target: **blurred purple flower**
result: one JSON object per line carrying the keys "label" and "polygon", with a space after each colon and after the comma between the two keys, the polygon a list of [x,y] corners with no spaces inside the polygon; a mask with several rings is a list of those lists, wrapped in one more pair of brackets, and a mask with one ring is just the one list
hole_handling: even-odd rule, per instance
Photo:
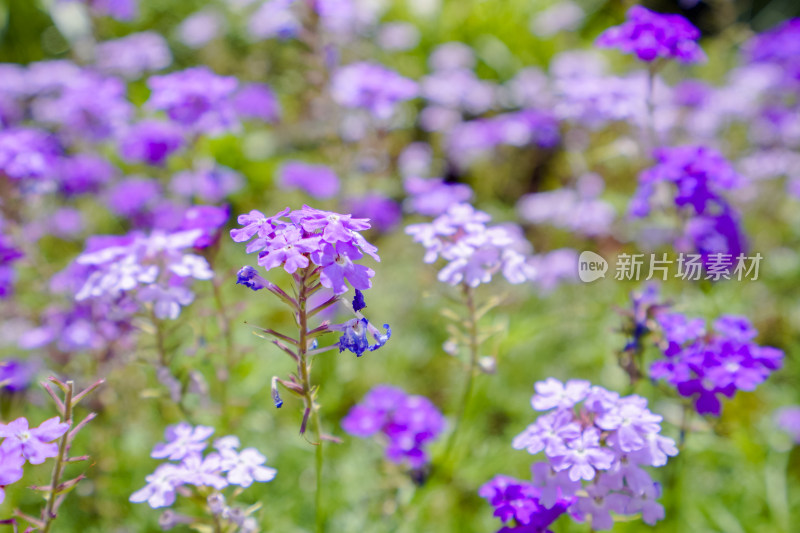
{"label": "blurred purple flower", "polygon": [[131,127],[122,137],[120,144],[120,150],[123,157],[129,161],[140,162],[157,166],[162,166],[166,162],[170,155],[180,148],[184,142],[183,131],[173,123],[154,120],[145,120]]}
{"label": "blurred purple flower", "polygon": [[324,165],[313,165],[298,161],[290,161],[281,166],[278,172],[278,184],[281,188],[288,189],[299,188],[314,198],[321,199],[331,198],[338,193],[340,186],[339,178],[332,169]]}
{"label": "blurred purple flower", "polygon": [[139,79],[144,73],[157,71],[168,67],[172,62],[172,56],[166,39],[158,33],[151,31],[137,32],[118,39],[102,42],[97,45],[95,52],[95,64],[99,70],[107,73],[119,75],[129,79]]}
{"label": "blurred purple flower", "polygon": [[418,92],[417,84],[412,80],[404,77],[378,63],[360,62],[341,67],[334,73],[331,83],[331,94],[335,102],[344,107],[364,109],[370,112],[377,120],[388,120],[394,113],[398,104],[416,97]]}

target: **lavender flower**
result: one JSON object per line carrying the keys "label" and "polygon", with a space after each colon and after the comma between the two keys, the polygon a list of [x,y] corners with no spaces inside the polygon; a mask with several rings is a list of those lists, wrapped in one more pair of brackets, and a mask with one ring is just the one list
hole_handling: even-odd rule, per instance
{"label": "lavender flower", "polygon": [[115,176],[116,169],[109,161],[99,156],[88,154],[77,154],[70,157],[61,159],[60,166],[58,173],[59,191],[66,196],[70,196],[89,193],[96,193]]}
{"label": "lavender flower", "polygon": [[706,335],[703,321],[699,319],[691,320],[677,313],[659,313],[657,320],[662,338],[661,347],[665,358],[654,361],[650,368],[651,379],[663,379],[676,388],[680,395],[693,398],[698,413],[719,416],[722,408],[719,396],[733,397],[738,390],[752,391],[774,371],[782,366],[783,352],[775,348],[760,346],[753,341],[756,331],[746,317],[725,315],[716,320],[713,325],[714,332]]}
{"label": "lavender flower", "polygon": [[22,251],[15,247],[9,238],[2,233],[2,218],[0,218],[0,299],[4,299],[10,295],[12,291],[15,274],[12,264],[23,257]]}
{"label": "lavender flower", "polygon": [[194,170],[188,170],[177,173],[172,179],[170,186],[171,192],[187,198],[196,198],[202,201],[216,203],[223,201],[231,194],[241,189],[244,181],[239,173],[229,168],[218,165],[212,161],[201,161]]}
{"label": "lavender flower", "polygon": [[238,92],[234,95],[233,102],[233,106],[236,112],[241,118],[250,119],[257,119],[269,123],[275,122],[279,119],[281,112],[280,106],[276,96],[272,90],[268,85],[259,83],[249,83],[242,86]]}
{"label": "lavender flower", "polygon": [[35,364],[29,361],[14,359],[9,359],[4,361],[0,361],[0,391],[19,392],[28,388],[32,382],[37,369]]}
{"label": "lavender flower", "polygon": [[563,499],[549,506],[544,506],[540,500],[540,489],[531,483],[506,476],[498,475],[480,487],[478,495],[486,499],[494,508],[494,516],[498,518],[505,524],[512,523],[501,529],[499,533],[544,533],[551,524],[567,511],[568,507],[573,503],[573,499]]}
{"label": "lavender flower", "polygon": [[217,37],[222,29],[222,14],[212,9],[207,9],[194,13],[182,21],[177,29],[180,41],[188,47],[196,49],[201,48]]}
{"label": "lavender flower", "polygon": [[679,453],[673,441],[660,435],[662,417],[647,410],[647,399],[635,395],[624,397],[584,381],[573,380],[564,384],[550,377],[546,382],[536,382],[532,404],[535,409],[551,410],[514,439],[513,448],[527,450],[533,454],[544,452],[547,462],[533,464],[534,485],[539,491],[536,496],[543,509],[552,509],[564,504],[577,519],[591,518],[595,530],[611,529],[613,523],[612,514],[631,515],[642,512],[646,522],[650,524],[664,517],[663,508],[654,500],[661,494],[643,466],[664,466],[668,457]]}
{"label": "lavender flower", "polygon": [[239,446],[239,439],[234,436],[226,436],[215,441],[214,446],[218,451],[202,455],[208,446],[208,439],[215,429],[204,426],[193,427],[184,422],[166,429],[167,443],[156,444],[151,455],[154,458],[165,458],[171,460],[180,460],[180,464],[164,463],[158,466],[153,474],[146,477],[147,485],[131,495],[130,501],[136,503],[146,502],[153,508],[169,507],[175,502],[177,493],[186,494],[185,490],[177,490],[186,485],[211,488],[220,490],[230,485],[237,485],[244,488],[251,486],[253,482],[267,482],[273,480],[277,470],[264,466],[266,458],[253,448],[246,448],[240,452],[236,451]]}
{"label": "lavender flower", "polygon": [[599,36],[596,42],[596,46],[617,48],[626,53],[634,53],[642,61],[651,62],[659,58],[672,59],[685,63],[703,62],[707,58],[697,42],[700,36],[700,31],[681,15],[663,15],[637,5],[630,8],[627,13],[627,21],[621,25],[608,29]]}
{"label": "lavender flower", "polygon": [[[303,209],[290,212],[288,208],[270,218],[255,210],[246,215],[240,215],[238,219],[243,228],[231,230],[231,237],[236,242],[246,242],[255,236],[259,237],[248,245],[247,252],[260,251],[258,264],[268,270],[281,266],[290,274],[313,263],[320,267],[320,281],[323,286],[332,289],[337,294],[347,292],[347,281],[355,288],[362,290],[370,288],[374,270],[356,263],[365,253],[378,260],[376,249],[358,233],[371,227],[366,219],[358,219],[353,216],[318,210],[304,205]],[[288,215],[292,223],[281,219]]]}
{"label": "lavender flower", "polygon": [[0,446],[0,504],[5,500],[5,486],[10,485],[20,480],[23,476],[23,467],[25,463],[25,458],[14,450]]}
{"label": "lavender flower", "polygon": [[61,152],[61,148],[55,138],[46,132],[29,128],[18,128],[0,131],[0,172],[12,180],[48,180],[55,177],[58,158]]}
{"label": "lavender flower", "polygon": [[440,178],[433,178],[425,179],[411,176],[404,181],[404,187],[409,196],[406,202],[407,209],[411,212],[436,217],[445,213],[451,206],[469,201],[473,195],[472,189],[467,184],[449,183]]}
{"label": "lavender flower", "polygon": [[418,90],[416,83],[377,63],[360,62],[345,66],[334,73],[331,85],[331,93],[334,101],[343,107],[365,109],[371,113],[377,120],[388,120],[394,113],[398,103],[415,98]]}
{"label": "lavender flower", "polygon": [[426,448],[427,444],[437,438],[444,429],[445,419],[428,399],[421,396],[409,396],[399,388],[383,385],[377,385],[365,396],[360,404],[354,406],[342,421],[342,428],[348,433],[357,437],[366,438],[381,432],[388,440],[386,455],[387,459],[398,464],[405,463],[413,469],[421,469],[430,460]]}
{"label": "lavender flower", "polygon": [[283,189],[298,189],[302,190],[311,196],[318,199],[324,199],[333,197],[338,193],[340,185],[338,177],[332,169],[323,165],[312,165],[297,161],[291,161],[284,164],[279,170],[277,183]]}
{"label": "lavender flower", "polygon": [[533,273],[523,252],[529,246],[522,236],[520,230],[512,226],[498,226],[488,227],[484,224],[491,219],[488,214],[476,210],[468,204],[455,204],[431,223],[409,225],[405,231],[426,248],[425,263],[434,263],[440,256],[449,262],[439,273],[439,280],[452,286],[463,282],[471,287],[490,282],[494,274],[500,272],[511,284],[518,284],[532,279]]}
{"label": "lavender flower", "polygon": [[156,32],[146,31],[147,32],[134,33],[118,39],[103,42],[98,44],[95,51],[96,56],[95,64],[101,71],[122,76],[128,79],[139,79],[144,73],[161,70],[169,66],[172,61],[172,55],[165,38]]}
{"label": "lavender flower", "polygon": [[196,67],[161,76],[152,76],[147,83],[152,92],[146,106],[158,110],[164,110],[169,118],[180,125],[205,133],[217,133],[228,130],[237,125],[231,99],[238,86],[237,78],[219,76],[206,67]]}
{"label": "lavender flower", "polygon": [[51,442],[62,436],[70,427],[70,423],[61,423],[58,416],[47,420],[35,428],[30,428],[28,420],[21,417],[6,425],[0,424],[0,438],[4,438],[1,447],[6,453],[20,455],[33,465],[41,464],[48,458],[56,457],[58,453],[58,444]]}
{"label": "lavender flower", "polygon": [[267,0],[251,16],[248,23],[248,32],[251,37],[257,39],[266,39],[277,38],[283,40],[294,38],[300,32],[302,25],[299,19],[291,8],[296,0]]}
{"label": "lavender flower", "polygon": [[774,416],[776,426],[791,436],[795,443],[800,443],[800,407],[796,406],[791,406],[777,409]]}
{"label": "lavender flower", "polygon": [[183,133],[179,127],[171,123],[152,120],[146,120],[135,125],[123,135],[120,144],[121,153],[124,158],[130,161],[140,162],[152,165],[160,166],[164,164],[170,155],[180,148],[184,141]]}
{"label": "lavender flower", "polygon": [[203,230],[196,229],[171,233],[155,231],[148,236],[136,233],[120,238],[111,238],[106,241],[97,240],[88,242],[86,251],[76,259],[76,264],[89,267],[83,275],[83,282],[74,296],[78,302],[90,299],[113,301],[125,295],[135,295],[138,301],[152,303],[156,317],[174,319],[179,315],[181,307],[190,304],[194,296],[188,288],[191,279],[210,280],[214,275],[204,257],[181,251],[193,246],[203,235]]}

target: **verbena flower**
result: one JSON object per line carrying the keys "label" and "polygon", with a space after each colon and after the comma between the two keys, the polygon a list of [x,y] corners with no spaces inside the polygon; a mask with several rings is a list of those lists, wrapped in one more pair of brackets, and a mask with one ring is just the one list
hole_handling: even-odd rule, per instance
{"label": "verbena flower", "polygon": [[121,38],[98,43],[95,50],[95,64],[101,71],[122,76],[129,79],[138,79],[145,73],[161,70],[169,66],[172,62],[172,56],[166,39],[161,35],[152,31],[146,31],[131,34]]}
{"label": "verbena flower", "polygon": [[37,365],[32,362],[18,359],[8,359],[0,362],[0,391],[17,392],[23,391],[29,387],[37,370]]}
{"label": "verbena flower", "polygon": [[184,143],[183,131],[173,123],[153,120],[147,120],[134,125],[124,134],[120,143],[120,150],[123,157],[130,161],[139,162],[159,166],[164,164],[170,155],[179,149]]}
{"label": "verbena flower", "polygon": [[546,533],[550,525],[564,513],[573,502],[574,498],[562,499],[548,506],[544,506],[540,501],[541,489],[529,482],[502,475],[498,475],[480,487],[478,495],[487,500],[494,508],[494,516],[500,519],[505,526],[499,531],[503,533]]}
{"label": "verbena flower", "polygon": [[452,206],[444,213],[429,223],[409,225],[405,231],[426,248],[425,263],[434,263],[440,256],[449,262],[439,273],[438,280],[451,285],[456,285],[463,282],[472,287],[491,281],[494,274],[501,273],[510,283],[517,284],[529,281],[533,278],[534,273],[524,252],[530,246],[522,236],[520,229],[512,225],[485,226],[490,219],[488,214],[476,210],[468,204],[458,204]]}
{"label": "verbena flower", "polygon": [[[371,287],[370,279],[375,275],[373,270],[357,263],[365,253],[378,260],[377,249],[359,234],[371,226],[366,219],[358,219],[348,215],[318,210],[305,206],[300,210],[291,211],[287,208],[270,218],[255,210],[237,218],[242,228],[231,230],[231,237],[236,242],[246,242],[255,237],[246,248],[248,253],[259,251],[258,264],[268,270],[282,266],[289,274],[313,264],[319,267],[321,284],[339,294],[347,292],[347,281],[356,289],[365,290]],[[250,270],[244,270],[238,281],[258,280]]]}
{"label": "verbena flower", "polygon": [[663,509],[655,500],[661,492],[642,466],[664,466],[668,457],[678,454],[674,441],[660,434],[662,417],[649,411],[646,399],[636,395],[621,397],[615,393],[581,380],[572,380],[564,384],[552,378],[535,384],[536,393],[531,400],[533,408],[547,412],[513,440],[514,449],[524,449],[533,454],[544,452],[546,461],[533,465],[534,485],[538,490],[538,501],[544,509],[550,509],[567,499],[570,514],[583,520],[591,517],[593,529],[601,530],[610,529],[613,524],[612,514],[633,515],[642,511],[647,524],[663,518]]}
{"label": "verbena flower", "polygon": [[665,357],[652,362],[650,369],[650,378],[668,381],[680,395],[692,398],[698,413],[719,416],[723,407],[719,396],[733,397],[738,390],[752,391],[774,371],[781,367],[784,355],[781,350],[756,344],[753,340],[757,333],[747,318],[740,316],[724,315],[714,322],[713,331],[707,333],[703,319],[690,319],[678,313],[661,313],[656,317],[662,339],[660,345]]}
{"label": "verbena flower", "polygon": [[158,466],[153,474],[146,477],[147,486],[131,494],[130,501],[136,503],[146,502],[153,508],[169,507],[175,502],[178,489],[186,485],[211,488],[221,490],[230,485],[237,485],[243,488],[249,487],[254,482],[269,482],[276,476],[276,469],[264,466],[266,458],[253,448],[247,448],[238,452],[239,440],[236,436],[226,436],[215,441],[214,446],[217,450],[203,455],[208,446],[208,439],[214,431],[212,427],[200,426],[193,427],[185,422],[167,428],[166,435],[168,442],[157,444],[153,450],[152,457],[170,459],[181,463],[164,463]]}
{"label": "verbena flower", "polygon": [[291,161],[284,164],[278,172],[278,185],[285,189],[300,189],[315,198],[321,199],[330,198],[337,194],[340,187],[339,178],[333,170],[324,165],[314,165],[296,161]]}
{"label": "verbena flower", "polygon": [[426,447],[441,434],[445,426],[445,419],[439,411],[427,398],[420,396],[410,396],[398,388],[386,385],[378,385],[371,390],[358,405],[354,406],[342,421],[342,428],[349,434],[363,438],[381,433],[388,441],[386,448],[386,458],[392,462],[406,464],[413,469],[422,469],[430,460]]}
{"label": "verbena flower", "polygon": [[5,487],[19,481],[23,476],[23,467],[25,463],[25,458],[13,449],[0,446],[0,503],[3,503],[5,496]]}
{"label": "verbena flower", "polygon": [[148,235],[135,233],[122,237],[93,238],[88,241],[86,251],[74,261],[85,268],[82,285],[76,290],[75,299],[80,302],[89,299],[112,301],[126,295],[142,302],[151,303],[156,317],[162,319],[174,319],[178,317],[182,308],[193,301],[194,296],[189,287],[192,280],[209,280],[214,276],[207,261],[201,256],[185,252],[186,248],[191,248],[204,234],[203,230],[196,229],[171,233],[155,231]]}
{"label": "verbena flower", "polygon": [[33,465],[41,464],[48,458],[52,458],[58,456],[58,444],[51,442],[62,436],[70,427],[70,423],[61,423],[58,416],[47,420],[35,428],[30,428],[28,420],[23,416],[7,424],[0,424],[0,438],[4,439],[0,447],[10,454],[20,455]]}
{"label": "verbena flower", "polygon": [[226,76],[219,76],[206,67],[194,67],[162,76],[153,76],[148,79],[148,85],[151,90],[150,98],[146,105],[152,109],[165,111],[168,117],[176,123],[196,131],[208,133],[219,133],[237,126],[236,116],[232,106],[232,97],[238,86],[238,79]]}
{"label": "verbena flower", "polygon": [[334,73],[331,83],[331,93],[334,101],[343,107],[363,109],[368,110],[376,119],[387,120],[393,115],[399,103],[415,98],[418,92],[417,83],[377,63],[359,62],[342,67]]}
{"label": "verbena flower", "polygon": [[170,189],[175,194],[188,198],[196,198],[202,201],[216,203],[223,201],[231,194],[241,189],[244,183],[243,177],[237,172],[229,168],[219,165],[212,161],[202,160],[196,164],[194,169],[182,171],[175,174],[171,180]]}
{"label": "verbena flower", "polygon": [[638,5],[630,8],[627,13],[627,20],[622,25],[610,28],[601,34],[596,41],[596,46],[617,48],[625,53],[634,53],[641,61],[650,62],[660,58],[673,59],[685,63],[697,63],[705,60],[706,56],[697,41],[700,37],[700,31],[681,15],[674,14],[666,15],[654,12]]}

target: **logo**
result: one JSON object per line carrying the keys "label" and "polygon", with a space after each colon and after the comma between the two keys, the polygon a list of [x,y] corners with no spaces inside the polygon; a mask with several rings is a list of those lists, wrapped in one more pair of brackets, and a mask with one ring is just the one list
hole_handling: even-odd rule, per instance
{"label": "logo", "polygon": [[595,281],[600,278],[604,278],[608,268],[608,263],[603,257],[591,251],[584,251],[579,255],[578,268],[578,275],[581,281],[588,283]]}

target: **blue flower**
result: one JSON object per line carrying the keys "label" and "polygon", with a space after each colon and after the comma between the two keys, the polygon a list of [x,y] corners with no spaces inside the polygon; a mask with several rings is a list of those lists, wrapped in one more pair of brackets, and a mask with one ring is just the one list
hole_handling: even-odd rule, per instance
{"label": "blue flower", "polygon": [[[340,353],[346,350],[350,351],[360,357],[364,352],[376,350],[385,344],[391,336],[391,329],[388,324],[383,324],[386,332],[382,334],[379,330],[370,324],[366,318],[355,318],[342,325],[344,331],[342,336],[339,340],[339,345]],[[375,344],[370,344],[367,334],[371,334],[375,340]]]}
{"label": "blue flower", "polygon": [[366,307],[366,305],[363,294],[359,289],[355,289],[355,295],[352,303],[354,312],[358,312]]}
{"label": "blue flower", "polygon": [[237,283],[245,286],[255,291],[261,290],[269,285],[269,282],[259,275],[256,269],[251,266],[244,266],[237,274]]}

